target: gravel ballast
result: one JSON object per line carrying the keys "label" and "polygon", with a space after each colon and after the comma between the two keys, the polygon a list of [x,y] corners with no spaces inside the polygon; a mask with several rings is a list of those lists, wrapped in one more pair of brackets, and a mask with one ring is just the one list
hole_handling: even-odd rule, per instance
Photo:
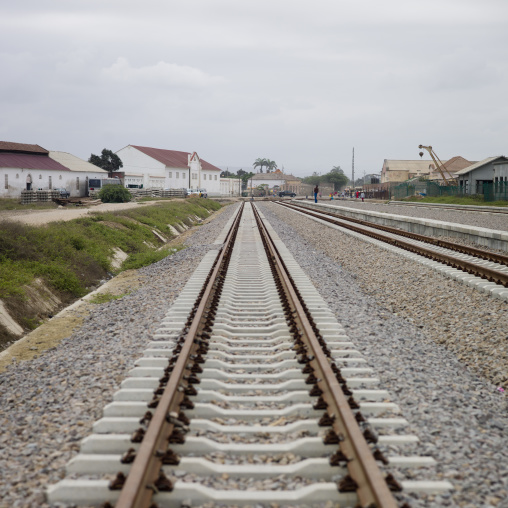
{"label": "gravel ballast", "polygon": [[[261,209],[331,308],[382,381],[380,388],[388,389],[410,423],[407,433],[413,432],[421,438],[416,453],[432,455],[439,464],[428,477],[450,480],[455,486],[456,491],[436,498],[418,498],[412,506],[454,506],[471,507],[508,506],[508,475],[506,398],[492,381],[505,382],[508,305],[484,295],[386,252],[353,239],[286,210],[262,203]],[[65,476],[65,463],[76,454],[81,440],[89,434],[92,426],[156,330],[170,305],[237,207],[229,206],[213,221],[200,227],[187,241],[188,248],[142,270],[146,282],[141,289],[121,299],[98,306],[82,327],[72,333],[57,347],[32,360],[11,367],[0,375],[0,411],[2,426],[0,438],[0,507],[44,507],[44,488]]]}
{"label": "gravel ballast", "polygon": [[428,269],[315,222],[274,204],[263,204],[261,209],[288,248],[312,281],[357,346],[381,379],[381,387],[390,391],[392,401],[400,405],[403,415],[410,423],[409,431],[419,436],[418,453],[432,455],[438,463],[435,478],[449,480],[455,487],[455,492],[412,502],[412,506],[508,507],[508,421],[506,395],[497,389],[502,384],[506,389],[508,361],[508,305],[446,278]]}
{"label": "gravel ballast", "polygon": [[145,281],[140,289],[121,299],[97,306],[79,330],[69,330],[69,336],[56,347],[44,352],[36,359],[12,365],[0,375],[0,508],[48,507],[44,500],[44,489],[65,476],[65,464],[77,453],[81,440],[91,433],[92,424],[102,416],[103,407],[112,400],[113,394],[141,354],[159,326],[166,312],[208,250],[218,248],[213,243],[237,207],[233,205],[222,210],[214,220],[196,228],[196,232],[186,240],[187,248],[157,263],[139,270]]}
{"label": "gravel ballast", "polygon": [[417,218],[423,218],[484,228],[504,231],[508,231],[508,216],[505,214],[453,210],[434,207],[394,205],[366,201],[362,203],[361,200],[319,200],[320,203],[329,204],[336,206],[342,206],[358,210],[366,210],[381,213],[400,215]]}

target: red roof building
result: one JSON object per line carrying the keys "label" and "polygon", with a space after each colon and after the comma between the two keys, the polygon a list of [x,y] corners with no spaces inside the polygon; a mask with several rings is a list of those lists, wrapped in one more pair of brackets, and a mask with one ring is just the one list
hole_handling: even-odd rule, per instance
{"label": "red roof building", "polygon": [[205,189],[208,195],[220,195],[220,177],[221,169],[200,158],[196,152],[188,152],[147,147],[136,145],[129,145],[116,152],[122,161],[125,174],[125,183],[127,187],[132,187],[180,189]]}

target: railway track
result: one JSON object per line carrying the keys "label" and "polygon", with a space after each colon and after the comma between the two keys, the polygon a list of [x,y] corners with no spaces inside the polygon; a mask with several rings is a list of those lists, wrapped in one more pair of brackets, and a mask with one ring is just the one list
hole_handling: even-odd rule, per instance
{"label": "railway track", "polygon": [[255,207],[248,203],[236,215],[221,250],[209,251],[166,316],[157,333],[94,427],[94,432],[82,442],[80,453],[68,463],[69,477],[47,489],[48,502],[85,506],[100,504],[121,507],[280,504],[312,506],[330,502],[343,506],[382,507],[401,506],[409,494],[417,492],[434,493],[453,488],[448,482],[431,481],[423,473],[420,480],[405,480],[405,468],[432,467],[433,458],[411,454],[418,437],[404,434],[405,422],[398,407],[389,401],[389,394],[378,387],[379,380],[280,240]]}
{"label": "railway track", "polygon": [[[457,244],[437,238],[404,231],[399,229],[341,215],[340,212],[328,212],[309,209],[309,206],[276,202],[280,205],[329,224],[341,227],[424,257],[460,271],[485,280],[491,283],[492,289],[503,293],[508,287],[508,256],[502,254],[490,252],[482,249]],[[457,271],[456,276],[461,275]]]}

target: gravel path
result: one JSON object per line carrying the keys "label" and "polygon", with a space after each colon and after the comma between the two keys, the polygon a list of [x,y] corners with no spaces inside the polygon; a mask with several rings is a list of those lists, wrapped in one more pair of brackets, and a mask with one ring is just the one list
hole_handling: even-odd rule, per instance
{"label": "gravel path", "polygon": [[[455,492],[424,501],[415,501],[412,506],[508,507],[508,420],[506,398],[495,385],[508,382],[508,305],[449,280],[421,266],[328,228],[276,205],[263,203],[260,208],[314,284],[381,379],[382,388],[390,390],[393,401],[399,404],[413,431],[421,440],[418,450],[435,458],[438,463],[435,479],[447,479],[455,485]],[[408,473],[417,476],[419,471],[415,470]]]}
{"label": "gravel path", "polygon": [[45,507],[43,491],[48,484],[53,484],[65,476],[65,465],[78,449],[80,441],[90,433],[92,425],[102,414],[103,407],[112,400],[113,394],[141,354],[169,308],[204,255],[208,251],[237,206],[227,206],[216,219],[199,227],[186,242],[188,248],[140,271],[145,278],[142,288],[121,299],[97,306],[79,330],[69,332],[69,337],[58,346],[43,353],[36,359],[12,366],[0,375],[0,508]]}
{"label": "gravel path", "polygon": [[508,216],[500,214],[492,214],[466,211],[468,212],[441,209],[399,205],[392,205],[380,203],[372,203],[367,201],[363,203],[360,201],[322,200],[319,202],[339,206],[343,206],[355,209],[372,211],[376,212],[400,215],[417,218],[425,218],[448,222],[454,222],[459,224],[508,231]]}

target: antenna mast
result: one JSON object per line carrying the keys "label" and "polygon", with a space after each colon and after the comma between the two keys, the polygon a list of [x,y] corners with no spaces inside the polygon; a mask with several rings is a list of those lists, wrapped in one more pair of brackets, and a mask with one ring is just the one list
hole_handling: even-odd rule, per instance
{"label": "antenna mast", "polygon": [[355,184],[354,171],[354,148],[353,146],[352,155],[352,186],[354,189]]}

